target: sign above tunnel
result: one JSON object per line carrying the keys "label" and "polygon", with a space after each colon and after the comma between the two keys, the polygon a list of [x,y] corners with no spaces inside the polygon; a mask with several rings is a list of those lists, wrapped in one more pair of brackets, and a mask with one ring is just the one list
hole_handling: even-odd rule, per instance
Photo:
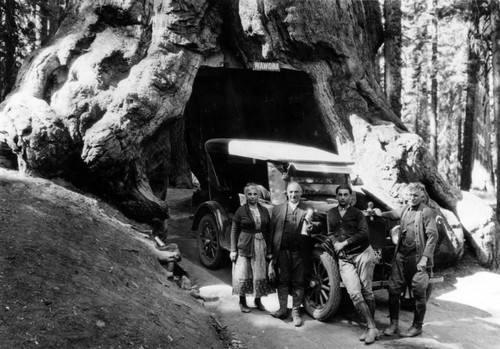
{"label": "sign above tunnel", "polygon": [[275,62],[266,62],[256,61],[258,62],[253,62],[253,70],[260,71],[276,71],[276,72],[280,71],[280,68],[279,63]]}

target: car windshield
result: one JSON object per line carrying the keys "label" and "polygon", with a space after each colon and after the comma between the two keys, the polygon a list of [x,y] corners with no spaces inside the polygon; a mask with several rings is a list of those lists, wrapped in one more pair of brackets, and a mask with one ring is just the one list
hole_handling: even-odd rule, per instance
{"label": "car windshield", "polygon": [[[335,190],[339,184],[347,184],[349,180],[349,175],[342,173],[323,173],[315,175],[309,171],[308,173],[301,175],[298,173],[288,179],[299,182],[303,189],[303,196],[324,196],[330,198],[335,198]],[[286,201],[286,183],[283,178],[284,167],[268,162],[268,172],[272,204],[277,204]]]}
{"label": "car windshield", "polygon": [[294,180],[300,183],[303,189],[303,195],[325,195],[335,197],[335,191],[338,185],[347,183],[347,176],[344,174],[330,174],[330,176],[321,178],[308,176],[309,177],[293,177],[293,181]]}

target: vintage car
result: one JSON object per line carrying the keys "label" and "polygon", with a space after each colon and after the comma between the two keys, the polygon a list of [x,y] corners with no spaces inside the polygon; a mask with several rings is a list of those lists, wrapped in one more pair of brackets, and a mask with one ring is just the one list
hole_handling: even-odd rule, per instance
{"label": "vintage car", "polygon": [[[338,204],[335,195],[335,189],[340,184],[349,184],[353,187],[352,204],[356,207],[369,213],[373,205],[386,211],[391,208],[360,186],[360,178],[354,176],[354,162],[329,152],[312,147],[282,142],[238,139],[211,139],[205,145],[209,187],[204,199],[198,192],[193,198],[193,202],[197,207],[193,220],[192,229],[197,231],[197,245],[199,257],[203,265],[209,268],[218,268],[230,248],[231,219],[237,208],[244,203],[243,189],[246,183],[253,182],[262,185],[263,196],[260,202],[271,211],[273,206],[286,200],[285,189],[288,181],[298,181],[303,189],[302,199],[315,210],[315,224],[318,228],[306,240],[306,245],[310,246],[312,259],[309,263],[307,284],[304,303],[305,310],[312,317],[321,321],[329,319],[337,310],[341,302],[342,284],[334,250],[330,248],[325,249],[322,244],[326,239],[326,212]],[[391,222],[369,214],[368,219],[370,241],[376,252],[378,260],[374,276],[374,290],[386,287],[395,245],[391,232],[398,222]]]}

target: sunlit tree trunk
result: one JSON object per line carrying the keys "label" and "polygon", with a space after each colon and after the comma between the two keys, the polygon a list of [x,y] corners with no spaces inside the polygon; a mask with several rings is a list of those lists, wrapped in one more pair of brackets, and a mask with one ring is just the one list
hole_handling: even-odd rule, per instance
{"label": "sunlit tree trunk", "polygon": [[384,5],[385,27],[384,52],[385,62],[385,92],[393,112],[401,119],[401,111],[402,107],[401,102],[402,79],[401,72],[402,61],[401,57],[402,45],[401,38],[402,40],[401,18],[402,14],[401,9],[401,0],[385,0]]}
{"label": "sunlit tree trunk", "polygon": [[[493,1],[490,3],[491,9],[491,16],[493,29],[492,32],[492,69],[493,111],[495,123],[496,134],[497,156],[496,185],[496,191],[497,203],[500,202],[500,177],[498,171],[498,164],[500,164],[500,153],[498,150],[498,146],[500,143],[500,72],[500,10],[498,2]],[[496,211],[496,215],[497,221],[500,221],[500,206],[497,204]]]}
{"label": "sunlit tree trunk", "polygon": [[[426,128],[428,113],[428,107],[427,94],[428,92],[426,70],[427,72],[425,54],[427,38],[427,25],[422,26],[417,26],[415,39],[416,43],[412,53],[413,68],[412,79],[412,90],[416,91],[416,108],[414,120],[414,132],[426,140],[427,137]],[[415,12],[421,11],[423,9],[415,7]]]}
{"label": "sunlit tree trunk", "polygon": [[432,27],[431,31],[432,51],[430,72],[431,88],[431,103],[429,123],[429,132],[430,144],[429,149],[432,156],[438,161],[437,142],[437,107],[438,109],[437,100],[438,89],[437,82],[437,73],[438,37],[438,25],[436,9],[437,5],[437,0],[430,0],[429,8],[432,8]]}
{"label": "sunlit tree trunk", "polygon": [[474,148],[474,131],[477,90],[478,88],[478,76],[480,65],[479,57],[477,50],[474,46],[474,40],[476,40],[479,28],[479,15],[473,6],[472,9],[472,21],[468,37],[468,51],[467,84],[467,93],[465,111],[465,117],[463,131],[461,169],[461,189],[466,191],[470,189],[472,180],[472,172]]}
{"label": "sunlit tree trunk", "polygon": [[[476,178],[472,178],[471,185],[473,187],[486,190],[492,188],[494,179],[492,177],[493,166],[492,162],[491,135],[492,129],[491,120],[490,97],[490,73],[488,68],[489,64],[489,60],[487,59],[481,62],[480,73],[478,79],[478,84],[476,114],[475,136],[474,155],[474,166],[478,165],[483,172],[484,169],[483,175]],[[484,49],[480,56],[487,57],[489,53]]]}
{"label": "sunlit tree trunk", "polygon": [[457,152],[457,158],[459,161],[457,174],[458,186],[461,182],[461,169],[462,149],[462,144],[463,134],[462,130],[463,126],[463,119],[461,113],[458,113],[457,118],[456,117],[458,139],[457,144],[458,149]]}

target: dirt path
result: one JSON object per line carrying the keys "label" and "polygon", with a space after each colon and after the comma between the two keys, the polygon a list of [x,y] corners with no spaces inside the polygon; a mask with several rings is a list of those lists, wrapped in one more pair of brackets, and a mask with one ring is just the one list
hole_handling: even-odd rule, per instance
{"label": "dirt path", "polygon": [[[189,206],[190,190],[170,190],[169,201],[173,208],[173,215],[170,221],[170,240],[179,244],[185,258],[183,264],[190,274],[193,283],[200,287],[201,294],[209,299],[205,306],[218,312],[227,328],[241,343],[234,343],[249,349],[274,348],[361,348],[366,346],[357,339],[362,329],[356,322],[349,306],[344,305],[337,316],[327,323],[318,322],[307,316],[303,327],[295,329],[289,320],[278,320],[265,313],[254,310],[249,314],[242,314],[237,306],[238,298],[231,295],[231,270],[229,264],[217,271],[211,271],[201,266],[198,260],[194,232],[190,231],[191,221],[186,211],[193,211]],[[470,258],[466,258],[459,266],[441,271],[446,281],[435,288],[428,305],[424,334],[420,337],[407,339],[393,339],[386,337],[369,347],[374,348],[451,348],[458,349],[473,348],[496,349],[500,340],[500,275],[481,268]],[[380,329],[388,325],[387,292],[383,290],[376,292],[377,302],[376,321]],[[278,308],[277,298],[275,294],[263,299],[264,306],[272,312]],[[406,329],[411,323],[413,314],[403,310],[401,314],[401,326]],[[183,207],[182,211],[175,208]]]}

